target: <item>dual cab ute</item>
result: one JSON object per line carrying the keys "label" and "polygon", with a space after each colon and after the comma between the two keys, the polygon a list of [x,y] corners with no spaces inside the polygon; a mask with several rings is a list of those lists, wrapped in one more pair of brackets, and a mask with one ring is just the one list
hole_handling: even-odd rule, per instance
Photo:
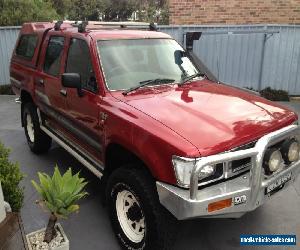
{"label": "dual cab ute", "polygon": [[126,249],[170,249],[175,219],[182,220],[203,217],[236,218],[260,206],[295,180],[299,173],[299,130],[296,114],[280,105],[267,100],[255,94],[217,82],[199,60],[195,60],[193,54],[186,51],[169,35],[155,31],[155,26],[144,27],[134,23],[95,23],[50,22],[46,23],[25,23],[22,28],[11,61],[10,73],[13,90],[20,96],[22,122],[31,152],[39,154],[50,150],[52,138],[102,180],[105,200],[115,234],[121,246]]}

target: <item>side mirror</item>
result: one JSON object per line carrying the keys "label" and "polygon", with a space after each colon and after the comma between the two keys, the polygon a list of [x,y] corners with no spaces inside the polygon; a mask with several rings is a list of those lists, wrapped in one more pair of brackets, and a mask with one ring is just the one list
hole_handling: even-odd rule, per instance
{"label": "side mirror", "polygon": [[181,66],[183,62],[182,58],[185,57],[186,57],[186,56],[185,52],[180,50],[176,50],[174,53],[174,55],[175,63],[180,66],[180,64]]}
{"label": "side mirror", "polygon": [[76,88],[79,96],[82,96],[83,94],[81,87],[81,78],[80,74],[76,73],[65,73],[63,74],[62,75],[62,86],[66,87],[67,88]]}
{"label": "side mirror", "polygon": [[76,73],[64,73],[62,76],[62,86],[66,87],[67,88],[77,88],[77,89],[81,87],[81,79],[80,74]]}

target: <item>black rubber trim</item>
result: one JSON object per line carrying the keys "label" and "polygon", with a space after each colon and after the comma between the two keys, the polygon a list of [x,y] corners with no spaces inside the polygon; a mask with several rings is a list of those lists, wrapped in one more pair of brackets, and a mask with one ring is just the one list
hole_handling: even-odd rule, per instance
{"label": "black rubber trim", "polygon": [[43,106],[46,112],[46,114],[66,128],[86,143],[93,148],[94,148],[101,153],[103,150],[103,148],[101,144],[90,135],[87,134],[82,131],[79,127],[75,125],[67,118],[63,115],[58,112],[50,106],[46,104],[43,104]]}
{"label": "black rubber trim", "polygon": [[52,133],[66,144],[74,151],[87,161],[92,165],[102,174],[103,174],[104,170],[104,165],[102,170],[102,168],[98,166],[85,155],[89,154],[83,149],[82,150],[86,154],[84,154],[81,152],[75,147],[68,142],[64,137],[60,135],[55,131],[44,124],[43,125],[44,127]]}
{"label": "black rubber trim", "polygon": [[226,179],[224,178],[214,182],[210,183],[206,185],[200,186],[199,185],[198,190],[203,190],[205,188],[221,183],[226,182],[230,180],[234,179],[241,176],[242,175],[243,175],[250,171],[250,169],[246,170],[245,171],[230,177]]}

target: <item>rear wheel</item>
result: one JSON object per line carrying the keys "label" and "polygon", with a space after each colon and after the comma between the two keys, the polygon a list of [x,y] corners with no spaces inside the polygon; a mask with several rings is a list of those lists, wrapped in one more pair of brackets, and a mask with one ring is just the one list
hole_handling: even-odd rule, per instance
{"label": "rear wheel", "polygon": [[50,148],[51,147],[52,139],[40,129],[39,118],[38,119],[37,109],[36,107],[33,103],[29,102],[24,105],[22,116],[25,133],[27,140],[29,146],[32,152],[39,154],[47,152]]}
{"label": "rear wheel", "polygon": [[156,249],[154,250],[170,249],[172,245],[172,240],[175,235],[172,232],[175,227],[176,219],[160,205],[154,182],[149,174],[135,166],[128,166],[118,169],[113,172],[108,181],[106,191],[106,202],[114,231],[119,242],[123,249]]}

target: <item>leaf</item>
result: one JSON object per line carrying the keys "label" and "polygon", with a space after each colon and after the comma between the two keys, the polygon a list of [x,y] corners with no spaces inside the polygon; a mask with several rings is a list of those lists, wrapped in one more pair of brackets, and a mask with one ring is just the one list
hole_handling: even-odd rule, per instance
{"label": "leaf", "polygon": [[66,201],[67,202],[65,203],[70,205],[76,202],[85,196],[89,194],[87,192],[83,192],[75,195],[70,196]]}
{"label": "leaf", "polygon": [[48,202],[53,202],[53,200],[51,194],[51,188],[50,190],[51,181],[50,177],[46,174],[45,173],[41,173],[39,172],[38,174],[40,182],[40,186],[43,191],[43,197],[44,199],[50,201]]}
{"label": "leaf", "polygon": [[67,200],[71,195],[71,193],[67,192],[63,193],[61,193],[59,197],[60,200],[64,202],[64,204],[67,204]]}
{"label": "leaf", "polygon": [[55,198],[54,201],[54,203],[57,208],[61,208],[65,207],[65,206],[64,202],[60,199],[59,198]]}
{"label": "leaf", "polygon": [[71,213],[75,212],[79,210],[79,205],[75,204],[76,205],[70,205],[67,209],[69,213]]}
{"label": "leaf", "polygon": [[62,218],[66,219],[69,214],[70,214],[68,210],[64,208],[60,208],[57,212],[58,216],[62,217]]}
{"label": "leaf", "polygon": [[44,201],[44,203],[51,213],[56,213],[58,209],[58,208],[51,203],[47,201]]}
{"label": "leaf", "polygon": [[52,188],[56,190],[55,191],[59,193],[61,191],[62,187],[62,177],[58,168],[56,164],[55,169],[52,179]]}
{"label": "leaf", "polygon": [[44,199],[44,192],[42,188],[33,180],[31,180],[32,185],[33,185],[40,195],[43,196]]}

